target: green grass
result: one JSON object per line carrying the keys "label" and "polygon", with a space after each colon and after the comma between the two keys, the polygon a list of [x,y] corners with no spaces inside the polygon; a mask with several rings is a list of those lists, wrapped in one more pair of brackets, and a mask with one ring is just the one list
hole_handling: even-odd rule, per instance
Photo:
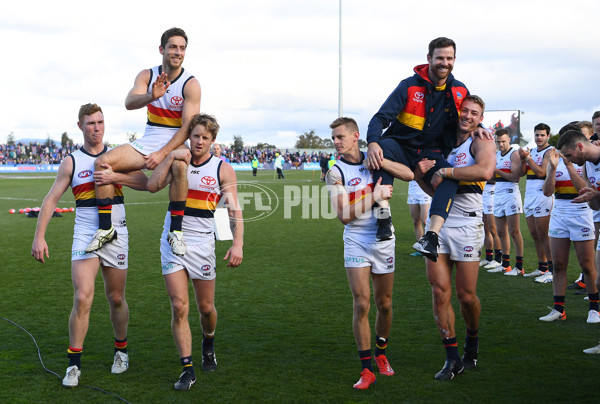
{"label": "green grass", "polygon": [[[408,257],[414,238],[406,200],[406,183],[396,182],[392,206],[397,239],[397,264],[394,291],[394,317],[388,356],[397,374],[392,377],[378,377],[378,383],[367,391],[355,391],[350,387],[358,378],[360,367],[351,328],[352,301],[343,267],[342,224],[336,219],[303,219],[301,206],[291,208],[292,217],[285,220],[283,205],[266,219],[246,223],[243,265],[231,270],[220,262],[230,242],[217,242],[218,272],[216,303],[219,315],[216,344],[219,370],[209,375],[198,371],[197,383],[190,392],[175,392],[172,387],[181,370],[170,329],[170,309],[160,270],[159,241],[168,197],[165,191],[155,194],[126,190],[127,213],[130,236],[130,266],[126,293],[131,315],[128,334],[131,369],[122,375],[112,375],[112,330],[100,275],[97,280],[96,295],[84,348],[82,384],[103,388],[135,403],[174,402],[338,402],[417,403],[454,402],[595,402],[594,387],[597,383],[597,357],[583,354],[582,349],[598,344],[600,327],[586,324],[587,302],[580,296],[567,295],[568,321],[547,324],[538,320],[552,303],[552,284],[535,284],[532,279],[507,277],[480,271],[479,294],[483,308],[480,332],[480,367],[449,382],[436,382],[432,376],[443,366],[444,352],[431,312],[431,294],[425,275],[423,258]],[[5,176],[0,179],[0,248],[3,264],[0,268],[0,315],[23,326],[36,337],[45,365],[62,377],[67,366],[68,316],[71,309],[70,250],[74,213],[52,219],[47,234],[51,257],[43,266],[29,256],[36,220],[8,213],[8,209],[39,206],[54,179]],[[14,403],[51,402],[119,402],[100,392],[85,388],[63,389],[58,378],[42,370],[34,344],[28,335],[10,323],[0,319],[0,402]],[[320,186],[317,172],[287,171],[285,181],[275,181],[271,172],[260,172],[257,180],[283,198],[283,185]],[[534,270],[538,260],[523,218],[526,272]],[[199,365],[201,332],[196,309],[192,309],[190,318],[195,344],[194,358]],[[464,326],[454,298],[458,338],[462,345]],[[568,279],[574,280],[580,271],[572,253]],[[74,206],[70,192],[62,198],[60,206]],[[250,172],[237,173],[240,181],[254,181]],[[254,215],[253,206],[247,206],[245,216]]]}

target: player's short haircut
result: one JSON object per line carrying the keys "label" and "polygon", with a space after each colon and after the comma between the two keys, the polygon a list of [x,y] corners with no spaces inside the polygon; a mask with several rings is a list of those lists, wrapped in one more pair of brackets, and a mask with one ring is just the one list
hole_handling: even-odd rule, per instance
{"label": "player's short haircut", "polygon": [[89,103],[81,106],[78,114],[78,118],[80,123],[83,123],[83,120],[84,116],[88,116],[93,114],[97,112],[102,112],[102,111],[101,107],[94,103]]}
{"label": "player's short haircut", "polygon": [[585,121],[579,121],[578,124],[581,130],[583,128],[588,128],[589,132],[593,134],[594,132],[593,128],[593,124],[589,121]]}
{"label": "player's short haircut", "polygon": [[464,97],[463,102],[467,101],[468,100],[478,105],[482,108],[482,114],[485,110],[485,103],[482,98],[476,95],[473,95],[471,94]]}
{"label": "player's short haircut", "polygon": [[203,125],[212,136],[214,141],[216,138],[220,127],[215,117],[211,115],[201,113],[193,116],[190,121],[187,132],[188,138],[195,127],[199,125]]}
{"label": "player's short haircut", "polygon": [[543,123],[539,123],[534,127],[534,131],[540,131],[544,130],[549,137],[551,129],[548,124]]}
{"label": "player's short haircut", "polygon": [[579,132],[581,132],[580,126],[579,125],[579,121],[572,121],[564,126],[560,129],[558,134],[561,136],[567,131],[570,130],[575,130]]}
{"label": "player's short haircut", "polygon": [[557,144],[557,149],[561,150],[564,146],[565,148],[570,149],[574,149],[577,143],[584,143],[589,142],[588,138],[579,130],[569,129],[564,132],[560,137]]}
{"label": "player's short haircut", "polygon": [[599,118],[600,118],[600,111],[596,111],[593,113],[592,120]]}
{"label": "player's short haircut", "polygon": [[340,117],[336,119],[330,124],[330,128],[333,129],[339,126],[344,125],[352,132],[358,132],[359,130],[358,126],[356,122],[353,118],[347,117]]}
{"label": "player's short haircut", "polygon": [[176,36],[180,36],[184,38],[186,43],[186,48],[188,43],[188,39],[184,29],[174,27],[167,30],[162,34],[161,39],[161,45],[164,49],[169,39],[170,38]]}
{"label": "player's short haircut", "polygon": [[509,131],[505,128],[500,128],[496,130],[494,134],[497,137],[503,136],[505,135],[510,137]]}
{"label": "player's short haircut", "polygon": [[440,48],[445,48],[451,46],[453,47],[455,56],[456,56],[456,46],[455,42],[451,39],[444,37],[440,37],[433,40],[429,43],[428,56],[433,56],[434,50]]}

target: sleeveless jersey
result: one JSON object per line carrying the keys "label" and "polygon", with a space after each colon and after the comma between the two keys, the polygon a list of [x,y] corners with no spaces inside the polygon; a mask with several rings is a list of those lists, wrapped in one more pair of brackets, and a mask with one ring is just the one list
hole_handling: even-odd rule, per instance
{"label": "sleeveless jersey", "polygon": [[[482,216],[483,200],[482,195],[485,185],[485,181],[459,181],[459,184],[455,199],[446,221],[445,226],[452,227],[461,227],[467,224],[478,223],[482,222]],[[460,145],[454,148],[448,156],[447,161],[455,168],[470,166],[475,164],[475,159],[471,150],[473,139],[470,137]]]}
{"label": "sleeveless jersey", "polygon": [[600,162],[596,164],[590,162],[586,162],[585,164],[586,172],[588,179],[590,183],[595,189],[600,191]]}
{"label": "sleeveless jersey", "polygon": [[[496,158],[496,168],[501,171],[511,173],[511,156],[516,150],[512,148],[503,155],[500,151],[497,151]],[[506,192],[515,192],[518,188],[518,183],[509,181],[497,174],[495,176],[496,183],[495,192],[496,194]]]}
{"label": "sleeveless jersey", "polygon": [[[214,232],[214,212],[222,196],[220,180],[220,167],[223,162],[218,158],[211,155],[209,159],[197,166],[192,163],[189,164],[187,177],[188,181],[188,191],[185,208],[182,227],[186,244],[191,245],[197,245],[206,240],[206,234]],[[168,233],[170,226],[170,211],[166,215],[164,228]]]}
{"label": "sleeveless jersey", "polygon": [[[526,170],[526,194],[542,194],[542,189],[545,176],[539,177],[535,174],[527,163]],[[548,146],[543,149],[536,148],[530,151],[530,155],[532,159],[537,165],[541,165],[544,157],[545,153],[553,148],[552,146]]]}
{"label": "sleeveless jersey", "polygon": [[[361,162],[357,163],[348,162],[343,157],[337,160],[331,169],[338,169],[341,175],[343,185],[348,195],[349,201],[351,205],[356,203],[365,198],[367,194],[371,193],[374,187],[372,173],[363,165],[366,155],[363,151]],[[356,240],[371,242],[375,241],[377,229],[376,218],[373,213],[372,209],[368,209],[362,216],[357,217],[349,223],[345,225],[344,233],[344,237],[349,236]]]}
{"label": "sleeveless jersey", "polygon": [[[187,82],[194,77],[188,72],[182,68],[180,75],[171,82],[166,94],[147,105],[147,122],[145,134],[151,134],[156,131],[151,128],[156,127],[179,129],[182,125],[182,113],[184,101],[184,88]],[[150,92],[153,84],[162,72],[162,66],[156,66],[150,69],[151,75],[148,86],[148,91]]]}
{"label": "sleeveless jersey", "polygon": [[[76,202],[75,233],[83,233],[90,232],[93,234],[98,228],[98,212],[96,203],[95,186],[93,175],[94,171],[94,163],[97,157],[105,153],[108,149],[106,146],[103,151],[95,156],[88,153],[82,148],[70,154],[73,162],[73,171],[71,175],[71,187]],[[118,184],[114,184],[115,191],[111,215],[113,225],[117,230],[118,234],[122,234],[127,233],[125,214],[124,201],[122,186]]]}
{"label": "sleeveless jersey", "polygon": [[[583,206],[589,207],[586,202],[580,203],[572,203],[572,199],[578,196],[578,192],[572,182],[568,171],[562,158],[560,158],[556,171],[555,178],[556,178],[555,193],[555,199],[553,209],[559,209],[563,211],[567,210],[571,210],[574,208],[580,208]],[[583,171],[582,166],[575,164],[572,165],[576,168],[578,174],[582,177]]]}

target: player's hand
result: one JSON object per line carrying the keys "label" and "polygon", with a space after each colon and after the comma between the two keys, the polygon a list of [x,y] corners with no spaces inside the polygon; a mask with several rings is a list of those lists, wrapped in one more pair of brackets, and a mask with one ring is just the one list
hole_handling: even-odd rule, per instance
{"label": "player's hand", "polygon": [[232,245],[232,247],[228,249],[228,250],[223,260],[225,260],[229,259],[228,264],[227,262],[227,267],[231,267],[231,268],[239,266],[241,264],[243,257],[243,252],[242,248]]}
{"label": "player's hand", "polygon": [[530,151],[529,148],[519,148],[518,151],[521,161],[525,162],[530,155]]}
{"label": "player's hand", "polygon": [[166,92],[171,83],[167,80],[167,74],[164,72],[159,75],[155,81],[152,86],[152,99],[153,101],[157,99],[162,97]]}
{"label": "player's hand", "polygon": [[600,199],[600,192],[594,188],[589,187],[585,187],[579,190],[579,195],[570,202],[575,203],[581,203],[588,202],[594,199]]}
{"label": "player's hand", "polygon": [[191,153],[189,149],[185,148],[181,148],[172,151],[171,154],[173,158],[173,160],[179,160],[184,161],[188,166],[191,160]]}
{"label": "player's hand", "polygon": [[380,176],[374,188],[373,192],[373,196],[375,200],[375,201],[379,202],[383,200],[390,200],[393,194],[393,186],[391,185],[381,185],[382,179]]}
{"label": "player's hand", "polygon": [[557,149],[552,148],[547,152],[549,153],[548,166],[555,170],[557,168],[559,160],[559,153],[555,150]]}
{"label": "player's hand", "polygon": [[415,166],[414,175],[414,180],[419,183],[423,179],[425,175],[429,170],[435,166],[435,160],[431,160],[426,158],[424,158]]}
{"label": "player's hand", "polygon": [[145,168],[152,170],[153,170],[163,161],[166,156],[163,152],[159,151],[155,152],[148,154],[150,155],[144,156],[145,162]]}
{"label": "player's hand", "polygon": [[470,136],[473,138],[477,136],[478,137],[485,140],[485,139],[490,140],[494,140],[494,136],[492,132],[487,130],[487,129],[479,127],[478,127],[473,131],[472,131]]}
{"label": "player's hand", "polygon": [[105,169],[102,171],[95,171],[93,175],[95,184],[98,185],[109,185],[115,183],[113,178],[114,174],[110,165],[105,163],[100,166]]}
{"label": "player's hand", "polygon": [[370,170],[379,170],[384,157],[383,152],[379,144],[375,142],[368,143],[367,156],[367,168]]}
{"label": "player's hand", "polygon": [[38,240],[34,238],[33,244],[32,245],[31,254],[35,259],[41,263],[45,263],[45,261],[44,257],[49,258],[49,253],[47,243],[42,239],[43,240]]}

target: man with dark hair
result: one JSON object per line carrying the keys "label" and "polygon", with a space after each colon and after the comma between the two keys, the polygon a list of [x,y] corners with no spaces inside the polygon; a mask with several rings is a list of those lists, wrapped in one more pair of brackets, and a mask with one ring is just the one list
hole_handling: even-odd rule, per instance
{"label": "man with dark hair", "polygon": [[[185,32],[178,28],[172,28],[162,33],[159,51],[162,56],[162,64],[149,69],[144,69],[136,76],[133,87],[129,92],[125,100],[126,109],[131,110],[147,107],[147,122],[144,135],[131,143],[119,146],[97,159],[95,167],[96,171],[104,170],[103,165],[108,164],[116,172],[125,172],[144,168],[152,170],[173,150],[183,145],[187,138],[186,133],[190,118],[200,110],[201,91],[199,82],[182,66],[188,42]],[[181,228],[187,189],[185,165],[173,165],[172,181],[169,191],[170,204],[169,209],[172,219],[169,240],[173,252],[178,255],[184,255],[186,251]],[[117,233],[111,225],[111,213],[115,189],[110,185],[96,185],[96,197],[99,219],[99,228],[85,251],[90,252],[100,249],[106,243],[118,237]]]}
{"label": "man with dark hair", "polygon": [[[523,164],[519,157],[519,153],[510,145],[510,135],[507,129],[501,128],[495,131],[497,147],[495,176],[496,182],[494,200],[494,215],[498,234],[502,248],[502,265],[487,272],[503,272],[509,276],[524,275],[523,262],[523,254],[524,248],[522,235],[520,229],[520,215],[523,211],[521,196],[518,184],[522,171]],[[512,269],[510,265],[510,242],[512,238],[516,254],[516,265]]]}
{"label": "man with dark hair", "polygon": [[519,148],[519,156],[523,165],[522,175],[526,175],[526,187],[524,203],[524,208],[527,225],[535,247],[538,259],[538,268],[524,276],[537,278],[545,275],[548,271],[552,272],[552,259],[549,246],[548,229],[553,202],[553,196],[547,197],[543,194],[542,189],[548,162],[548,152],[552,147],[548,142],[550,135],[550,127],[544,123],[539,123],[534,128],[534,140],[537,147],[531,150]]}
{"label": "man with dark hair", "polygon": [[[89,326],[89,317],[94,295],[95,280],[100,266],[105,286],[105,292],[110,308],[110,314],[114,335],[114,360],[111,372],[116,374],[125,372],[130,364],[127,349],[127,333],[129,310],[125,297],[128,262],[128,234],[126,224],[122,184],[140,190],[146,190],[147,176],[139,170],[125,174],[115,173],[107,165],[101,173],[94,173],[94,161],[109,150],[103,143],[104,129],[104,116],[100,107],[96,104],[85,104],[80,107],[78,126],[83,133],[84,144],[80,149],[67,156],[61,163],[54,183],[44,200],[39,214],[31,251],[32,256],[42,264],[49,256],[45,233],[56,206],[63,194],[71,187],[76,203],[76,213],[71,258],[71,274],[74,293],[72,310],[69,319],[69,346],[67,352],[69,365],[62,383],[64,387],[77,387],[81,374],[81,360],[84,342]],[[97,227],[97,214],[94,195],[94,180],[111,184],[116,188],[115,209],[112,222],[119,230],[120,237],[104,249],[90,253],[85,252],[85,247],[92,238]]]}
{"label": "man with dark hair", "polygon": [[600,297],[595,283],[597,272],[594,260],[594,239],[592,211],[585,198],[587,191],[593,191],[586,171],[598,167],[600,160],[596,154],[587,151],[595,151],[597,147],[592,145],[584,134],[579,129],[569,129],[562,128],[556,150],[550,150],[549,160],[546,179],[544,181],[543,191],[545,195],[555,194],[555,203],[553,208],[549,227],[550,245],[554,262],[553,289],[554,306],[548,315],[540,317],[541,321],[549,322],[566,319],[565,304],[565,295],[570,247],[572,242],[581,268],[585,276],[589,307],[587,323],[600,323],[599,303]]}
{"label": "man with dark hair", "polygon": [[593,131],[594,133],[590,139],[590,140],[594,141],[595,140],[600,140],[600,111],[595,111],[593,114],[592,119]]}
{"label": "man with dark hair", "polygon": [[[426,158],[436,161],[435,165],[424,177],[426,183],[430,183],[433,173],[449,165],[444,156],[454,145],[459,109],[463,99],[468,93],[466,86],[451,74],[455,62],[456,46],[452,39],[441,37],[430,42],[427,57],[428,63],[414,67],[415,74],[401,82],[370,121],[367,134],[368,150],[368,166],[374,170],[374,180],[382,179],[382,184],[393,184],[393,174],[385,170],[383,163],[384,159],[402,164],[412,171],[420,160]],[[458,186],[458,182],[448,177],[437,188],[430,207],[430,222],[429,231],[412,247],[433,261],[437,259],[437,236],[447,216]],[[388,201],[382,201],[377,211],[378,219],[378,227],[377,240],[385,240],[391,238],[393,230]],[[411,180],[413,176],[409,171],[409,177],[402,180]],[[481,128],[478,133],[480,135],[484,132]]]}

